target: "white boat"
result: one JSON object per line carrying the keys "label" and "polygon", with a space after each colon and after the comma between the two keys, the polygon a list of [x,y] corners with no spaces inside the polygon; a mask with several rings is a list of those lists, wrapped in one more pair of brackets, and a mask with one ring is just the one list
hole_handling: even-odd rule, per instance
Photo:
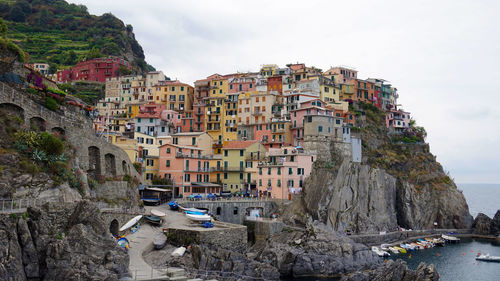
{"label": "white boat", "polygon": [[389,249],[392,253],[397,254],[399,254],[399,250],[393,247],[389,247]]}
{"label": "white boat", "polygon": [[194,214],[186,214],[186,216],[190,219],[194,221],[211,221],[211,216],[210,216],[206,214],[202,215]]}
{"label": "white boat", "polygon": [[184,211],[198,212],[205,213],[205,215],[208,211],[206,210],[194,208],[185,208],[181,206],[178,206]]}
{"label": "white boat", "polygon": [[182,257],[184,254],[186,250],[186,247],[178,247],[180,248],[176,248],[171,254],[171,256],[178,257]]}
{"label": "white boat", "polygon": [[166,216],[166,214],[165,213],[155,209],[152,209],[150,213],[152,213],[150,214],[161,218]]}
{"label": "white boat", "polygon": [[500,256],[491,256],[488,254],[484,254],[486,255],[480,255],[476,257],[476,260],[484,261],[499,262],[500,262]]}
{"label": "white boat", "polygon": [[453,243],[459,242],[460,240],[460,238],[452,236],[444,235],[443,233],[442,237],[445,241]]}
{"label": "white boat", "polygon": [[371,250],[377,254],[377,255],[381,257],[390,256],[390,254],[388,252],[384,251],[379,248],[375,246],[372,246]]}
{"label": "white boat", "polygon": [[382,249],[380,250],[388,251],[390,246],[389,244],[381,244],[380,248]]}
{"label": "white boat", "polygon": [[122,226],[119,230],[119,231],[123,231],[131,227],[137,223],[143,216],[141,215],[139,215],[130,220]]}

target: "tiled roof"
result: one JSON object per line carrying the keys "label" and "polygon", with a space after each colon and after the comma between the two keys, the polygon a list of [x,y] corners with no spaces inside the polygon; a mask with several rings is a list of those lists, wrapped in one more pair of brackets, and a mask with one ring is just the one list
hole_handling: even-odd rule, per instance
{"label": "tiled roof", "polygon": [[223,148],[226,149],[244,149],[257,142],[259,141],[255,140],[248,140],[246,141],[231,141],[226,144]]}

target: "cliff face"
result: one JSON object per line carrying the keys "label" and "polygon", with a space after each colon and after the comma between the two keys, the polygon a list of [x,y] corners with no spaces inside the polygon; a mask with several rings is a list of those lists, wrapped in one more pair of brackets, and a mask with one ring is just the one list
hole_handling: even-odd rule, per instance
{"label": "cliff face", "polygon": [[436,221],[438,228],[470,228],[472,221],[465,198],[431,153],[426,143],[395,143],[388,137],[385,125],[385,114],[375,108],[368,107],[359,110],[364,114],[358,117],[361,125],[361,136],[363,143],[363,159],[361,163],[353,163],[346,159],[332,147],[330,163],[316,163],[313,172],[306,181],[302,201],[305,212],[337,231],[360,233],[396,230],[398,226],[414,229],[430,229]]}
{"label": "cliff face", "polygon": [[88,202],[81,202],[75,206],[69,207],[44,206],[40,209],[29,208],[27,213],[21,217],[4,215],[0,217],[0,280],[117,280],[128,275],[129,256],[116,243],[108,233],[96,207]]}

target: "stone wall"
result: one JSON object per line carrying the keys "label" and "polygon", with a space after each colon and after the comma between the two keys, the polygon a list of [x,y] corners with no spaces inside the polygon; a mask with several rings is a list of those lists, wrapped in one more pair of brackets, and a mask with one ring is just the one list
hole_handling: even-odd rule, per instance
{"label": "stone wall", "polygon": [[247,220],[243,223],[249,228],[249,234],[254,241],[263,241],[275,234],[280,232],[283,230],[284,224],[283,222],[278,220],[265,219],[261,219],[255,220]]}
{"label": "stone wall", "polygon": [[222,201],[182,201],[181,206],[189,208],[197,208],[206,209],[215,216],[218,220],[235,224],[242,224],[249,213],[251,209],[261,209],[264,217],[268,217],[277,210],[278,206],[276,202],[269,200],[252,200],[230,201],[224,200]]}
{"label": "stone wall", "polygon": [[192,243],[205,245],[213,249],[217,249],[220,248],[237,252],[242,253],[246,252],[247,246],[247,227],[243,226],[223,223],[219,222],[215,222],[215,228],[198,230],[196,229],[184,229],[168,228],[168,235],[169,241],[180,246],[187,246]]}

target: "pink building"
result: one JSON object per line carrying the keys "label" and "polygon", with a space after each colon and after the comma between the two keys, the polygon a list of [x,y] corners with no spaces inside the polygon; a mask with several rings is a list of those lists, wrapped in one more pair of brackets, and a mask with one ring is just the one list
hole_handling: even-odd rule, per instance
{"label": "pink building", "polygon": [[244,92],[255,91],[256,82],[255,78],[251,77],[236,77],[234,78],[230,78],[228,81],[229,88],[228,91],[230,93]]}
{"label": "pink building", "polygon": [[410,113],[402,110],[391,110],[386,113],[386,125],[390,132],[391,131],[402,132],[406,130],[410,129],[410,119],[411,121]]}
{"label": "pink building", "polygon": [[222,189],[220,185],[214,184],[209,182],[209,164],[210,156],[202,154],[202,149],[194,146],[185,146],[170,144],[166,144],[159,147],[159,168],[158,175],[161,177],[171,179],[175,186],[175,197],[182,195],[185,197],[194,194],[220,193]]}
{"label": "pink building", "polygon": [[290,146],[278,148],[270,148],[267,154],[267,162],[258,165],[257,186],[259,197],[263,197],[267,196],[279,199],[291,199],[292,194],[301,194],[305,178],[311,173],[313,163],[316,159],[316,155],[306,153],[301,149]]}
{"label": "pink building", "polygon": [[333,116],[333,112],[325,108],[326,103],[318,99],[314,99],[306,101],[300,103],[298,108],[290,111],[291,128],[292,140],[294,141],[294,145],[299,146],[303,146],[304,126],[304,120],[305,116],[314,115],[329,115]]}

